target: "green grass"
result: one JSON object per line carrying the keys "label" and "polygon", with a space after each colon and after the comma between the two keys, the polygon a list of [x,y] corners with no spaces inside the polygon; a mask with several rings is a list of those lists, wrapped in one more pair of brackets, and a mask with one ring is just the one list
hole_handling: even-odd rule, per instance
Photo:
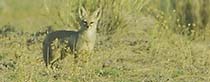
{"label": "green grass", "polygon": [[[20,1],[14,0],[0,0],[0,75],[0,81],[3,82],[78,82],[209,82],[210,80],[210,56],[209,37],[210,33],[209,26],[209,6],[204,4],[210,2],[209,0],[201,1],[192,1],[188,0],[184,1],[176,1],[170,0],[166,1],[162,0],[100,0],[52,0],[24,0]],[[78,29],[78,8],[82,5],[92,11],[98,7],[102,7],[103,13],[98,26],[97,41],[95,46],[94,53],[90,55],[90,59],[86,62],[74,63],[73,55],[68,53],[68,55],[62,60],[55,62],[52,69],[45,67],[42,56],[42,42],[46,34],[40,34],[43,32],[50,26],[55,30],[62,29],[67,30],[74,29]],[[187,14],[185,9],[189,9]]]}

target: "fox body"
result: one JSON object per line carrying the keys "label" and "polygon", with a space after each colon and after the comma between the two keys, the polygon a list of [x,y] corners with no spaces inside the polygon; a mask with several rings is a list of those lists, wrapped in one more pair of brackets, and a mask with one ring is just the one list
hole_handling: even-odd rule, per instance
{"label": "fox body", "polygon": [[76,55],[79,52],[85,51],[89,53],[93,50],[96,38],[96,32],[97,24],[101,14],[100,11],[100,9],[98,9],[90,15],[83,7],[80,10],[79,8],[80,25],[80,29],[78,31],[74,31],[60,30],[49,33],[46,37],[43,43],[43,55],[44,61],[47,67],[50,63],[51,60],[52,62],[52,43],[57,39],[62,43],[66,42],[66,47],[69,47],[72,53]]}

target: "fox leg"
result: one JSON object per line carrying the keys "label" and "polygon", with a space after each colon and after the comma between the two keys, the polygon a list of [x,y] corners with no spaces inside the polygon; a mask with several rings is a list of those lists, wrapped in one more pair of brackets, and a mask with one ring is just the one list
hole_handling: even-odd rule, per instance
{"label": "fox leg", "polygon": [[52,59],[50,62],[51,66],[52,65],[56,62],[62,58],[62,55],[64,52],[63,48],[60,48],[56,47],[56,49],[55,47],[51,53],[53,52]]}
{"label": "fox leg", "polygon": [[66,57],[66,52],[67,52],[66,48],[62,48],[61,52],[60,59],[64,59],[65,55]]}

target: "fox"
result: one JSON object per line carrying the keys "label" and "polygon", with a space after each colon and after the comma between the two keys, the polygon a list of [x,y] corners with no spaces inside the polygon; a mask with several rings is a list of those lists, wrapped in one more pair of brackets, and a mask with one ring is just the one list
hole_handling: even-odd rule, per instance
{"label": "fox", "polygon": [[[79,52],[81,52],[85,51],[89,53],[91,53],[93,51],[96,39],[96,35],[97,25],[99,20],[101,16],[101,8],[97,8],[93,13],[91,13],[84,8],[85,7],[80,7],[79,10],[79,21],[80,29],[76,31],[70,30],[59,30],[52,32],[48,34],[47,34],[43,42],[43,57],[45,65],[48,66],[52,60],[52,45],[53,41],[57,40],[58,39],[61,43],[65,43],[66,41],[66,46],[64,47],[68,48],[66,47],[70,48],[71,53],[75,54],[74,55],[74,58],[76,58]],[[60,57],[64,57],[62,55],[62,53]]]}

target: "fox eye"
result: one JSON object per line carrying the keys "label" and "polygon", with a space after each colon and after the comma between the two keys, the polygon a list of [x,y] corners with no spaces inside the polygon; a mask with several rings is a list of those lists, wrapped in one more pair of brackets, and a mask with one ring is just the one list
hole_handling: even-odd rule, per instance
{"label": "fox eye", "polygon": [[90,22],[90,24],[93,24],[95,22]]}
{"label": "fox eye", "polygon": [[87,24],[87,21],[85,20],[82,21],[84,22],[82,23]]}

